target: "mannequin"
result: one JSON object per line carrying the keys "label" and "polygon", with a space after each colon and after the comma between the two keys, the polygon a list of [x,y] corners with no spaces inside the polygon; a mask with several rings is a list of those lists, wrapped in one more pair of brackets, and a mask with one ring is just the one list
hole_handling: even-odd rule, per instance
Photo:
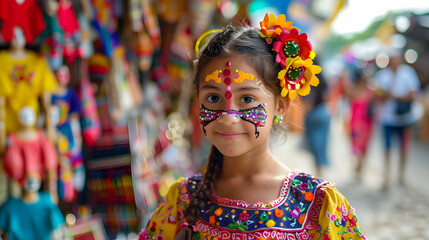
{"label": "mannequin", "polygon": [[[37,54],[31,51],[25,49],[26,41],[23,32],[19,27],[15,26],[13,31],[14,36],[10,44],[10,50],[0,52],[0,88],[0,135],[3,137],[0,137],[0,152],[4,150],[5,145],[4,138],[7,134],[17,132],[21,127],[17,118],[19,110],[24,106],[32,106],[37,115],[39,111],[39,103],[38,99],[41,98],[42,105],[46,116],[49,116],[51,92],[56,88],[57,84],[55,79],[45,59]],[[49,139],[53,139],[53,131],[50,119],[46,118],[45,125]]]}
{"label": "mannequin", "polygon": [[64,218],[59,208],[53,201],[49,193],[43,192],[38,192],[41,184],[41,179],[38,173],[28,173],[23,184],[24,191],[21,199],[17,198],[11,197],[0,207],[0,233],[4,232],[6,235],[5,239],[28,239],[29,235],[33,239],[49,240],[50,239],[60,239],[64,230]]}
{"label": "mannequin", "polygon": [[[3,160],[4,170],[8,177],[19,182],[25,190],[25,183],[27,176],[37,174],[42,180],[46,175],[46,188],[51,194],[53,199],[56,201],[57,197],[57,159],[56,152],[51,142],[47,139],[42,131],[34,128],[36,117],[32,107],[26,106],[19,111],[19,121],[22,127],[20,130],[15,133],[11,133],[8,137],[8,145]],[[33,199],[32,195],[30,196],[26,196],[25,198]],[[24,199],[25,191],[23,197]]]}
{"label": "mannequin", "polygon": [[74,91],[67,87],[70,77],[69,69],[67,66],[63,66],[55,73],[59,84],[56,90],[52,96],[52,104],[59,110],[57,128],[57,145],[60,155],[60,189],[59,194],[60,198],[71,202],[74,199],[76,191],[81,191],[84,186],[84,172],[83,161],[81,151],[82,140],[80,122],[79,124],[80,114],[80,103]]}

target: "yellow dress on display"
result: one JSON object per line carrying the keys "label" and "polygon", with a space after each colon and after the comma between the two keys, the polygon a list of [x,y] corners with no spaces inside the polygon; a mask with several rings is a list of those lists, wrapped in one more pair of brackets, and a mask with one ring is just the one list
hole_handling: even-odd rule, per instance
{"label": "yellow dress on display", "polygon": [[6,111],[5,127],[7,133],[16,132],[20,127],[18,119],[18,113],[21,108],[25,106],[30,106],[34,109],[36,113],[39,112],[39,103],[38,99],[46,92],[53,92],[57,87],[57,82],[44,57],[33,52],[29,51],[26,57],[22,59],[15,59],[10,57],[8,51],[2,51],[0,54],[0,96],[6,98]]}

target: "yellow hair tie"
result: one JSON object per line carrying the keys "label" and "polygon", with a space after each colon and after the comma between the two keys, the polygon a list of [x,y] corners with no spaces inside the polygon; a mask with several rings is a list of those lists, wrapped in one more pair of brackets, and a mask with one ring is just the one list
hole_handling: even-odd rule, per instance
{"label": "yellow hair tie", "polygon": [[198,53],[199,51],[199,46],[202,40],[207,36],[214,33],[220,32],[223,30],[221,29],[213,29],[209,30],[201,34],[199,38],[197,40],[195,44],[195,53]]}

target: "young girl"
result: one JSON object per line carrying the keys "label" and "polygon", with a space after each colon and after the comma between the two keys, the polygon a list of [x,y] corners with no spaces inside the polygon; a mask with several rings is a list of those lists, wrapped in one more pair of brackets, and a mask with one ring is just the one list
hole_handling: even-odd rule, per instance
{"label": "young girl", "polygon": [[320,72],[321,68],[312,64],[313,52],[305,34],[299,34],[296,28],[281,15],[276,19],[272,13],[261,22],[261,30],[245,27],[236,28],[229,26],[212,37],[199,58],[195,81],[197,95],[201,105],[200,118],[203,133],[213,145],[208,161],[207,170],[204,174],[194,176],[188,179],[180,178],[171,187],[166,196],[158,206],[147,226],[139,235],[140,239],[342,239],[365,239],[359,229],[354,210],[333,185],[321,179],[306,173],[290,169],[272,155],[269,149],[269,134],[281,132],[281,118],[286,112],[290,102],[297,94],[306,95],[310,90],[310,85],[317,85],[318,79],[313,75]]}

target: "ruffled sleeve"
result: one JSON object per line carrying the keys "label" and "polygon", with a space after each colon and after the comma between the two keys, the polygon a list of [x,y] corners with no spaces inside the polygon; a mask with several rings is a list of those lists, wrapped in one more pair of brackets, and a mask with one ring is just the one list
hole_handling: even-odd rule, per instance
{"label": "ruffled sleeve", "polygon": [[317,225],[313,232],[315,239],[366,239],[360,230],[357,218],[355,214],[355,210],[349,203],[345,197],[333,186],[327,186],[324,191],[323,203],[321,207]]}
{"label": "ruffled sleeve", "polygon": [[[176,235],[180,228],[180,226],[184,221],[184,212],[190,200],[190,196],[187,187],[187,180],[184,178],[180,178],[171,185],[167,194],[159,204],[156,209],[151,219],[148,223],[146,227],[139,235],[139,240],[159,239],[163,239],[167,240],[170,239],[174,239]],[[161,236],[163,238],[157,238]]]}
{"label": "ruffled sleeve", "polygon": [[3,167],[5,172],[8,176],[8,177],[16,180],[22,183],[25,177],[24,166],[24,160],[21,152],[22,152],[20,147],[19,142],[15,141],[15,135],[11,134],[8,139],[9,143],[3,159]]}

